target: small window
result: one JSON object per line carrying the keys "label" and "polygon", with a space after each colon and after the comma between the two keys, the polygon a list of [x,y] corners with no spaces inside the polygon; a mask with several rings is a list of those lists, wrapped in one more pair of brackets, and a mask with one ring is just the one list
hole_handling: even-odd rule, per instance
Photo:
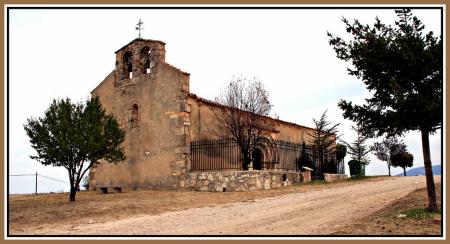
{"label": "small window", "polygon": [[132,107],[131,115],[130,120],[130,124],[132,128],[136,127],[138,126],[139,116],[139,111],[138,111],[139,109],[137,104],[134,104]]}

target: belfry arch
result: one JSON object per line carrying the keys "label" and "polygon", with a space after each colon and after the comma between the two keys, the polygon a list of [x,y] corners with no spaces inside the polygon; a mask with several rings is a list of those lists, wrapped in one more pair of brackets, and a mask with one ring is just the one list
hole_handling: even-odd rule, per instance
{"label": "belfry arch", "polygon": [[123,61],[123,68],[122,75],[122,79],[129,79],[133,77],[133,56],[131,51],[128,51],[124,53],[122,61]]}
{"label": "belfry arch", "polygon": [[151,49],[147,46],[146,46],[142,48],[140,52],[140,61],[142,66],[142,70],[141,72],[142,74],[146,74],[150,73],[151,69],[151,61],[150,57]]}

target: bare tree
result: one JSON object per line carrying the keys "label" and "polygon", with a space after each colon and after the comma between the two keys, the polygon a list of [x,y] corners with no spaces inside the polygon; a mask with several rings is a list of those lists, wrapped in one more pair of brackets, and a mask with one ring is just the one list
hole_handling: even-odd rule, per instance
{"label": "bare tree", "polygon": [[315,126],[315,130],[307,133],[311,138],[310,142],[313,146],[313,155],[314,161],[318,160],[318,164],[315,170],[316,174],[321,175],[323,168],[326,155],[331,155],[335,153],[335,144],[337,137],[339,123],[332,125],[331,121],[327,121],[326,109],[319,120],[313,119]]}
{"label": "bare tree", "polygon": [[384,139],[380,142],[375,142],[371,149],[373,149],[372,150],[379,160],[384,161],[387,163],[388,168],[389,176],[391,176],[391,165],[392,157],[393,155],[401,153],[406,152],[406,146],[403,141],[404,140],[399,140],[395,137],[389,137]]}
{"label": "bare tree", "polygon": [[256,78],[250,79],[241,76],[233,78],[225,89],[214,101],[224,106],[218,106],[211,108],[218,122],[224,127],[224,130],[218,132],[220,137],[229,138],[237,143],[241,150],[243,157],[243,169],[247,170],[252,158],[252,153],[260,141],[265,131],[273,130],[274,124],[274,120],[266,117],[270,113],[272,106],[269,100],[269,95],[260,80]]}

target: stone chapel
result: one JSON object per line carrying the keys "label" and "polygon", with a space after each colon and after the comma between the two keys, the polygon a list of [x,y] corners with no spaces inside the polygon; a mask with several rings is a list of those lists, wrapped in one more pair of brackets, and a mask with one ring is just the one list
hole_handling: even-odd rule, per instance
{"label": "stone chapel", "polygon": [[[279,165],[285,158],[276,151],[288,142],[298,145],[309,141],[308,132],[314,129],[269,117],[265,119],[274,121],[277,129],[267,133],[267,138],[259,148],[259,165],[254,167],[253,171],[248,173],[236,168],[232,174],[237,183],[232,183],[230,179],[226,180],[221,172],[215,172],[213,176],[202,176],[203,170],[197,170],[191,153],[193,142],[220,139],[215,137],[211,130],[220,127],[212,114],[212,108],[221,105],[191,93],[189,87],[190,74],[171,65],[165,59],[166,50],[164,41],[136,38],[115,52],[115,67],[91,93],[92,97],[97,95],[106,111],[113,114],[127,134],[123,146],[127,157],[125,161],[114,164],[100,161],[97,167],[91,169],[89,187],[94,190],[99,189],[169,189],[191,188],[197,190],[234,190],[243,188],[258,189],[257,182],[250,179],[253,175],[264,182],[273,175],[280,175],[279,183],[268,183],[273,188],[288,180],[283,172],[296,172],[292,169],[281,169]],[[247,177],[248,181],[238,181],[239,177]],[[220,184],[214,181],[215,177],[220,177]],[[284,144],[273,143],[276,141],[287,142]],[[299,151],[295,152],[292,156],[297,157]],[[268,188],[260,184],[259,188]],[[203,181],[209,177],[208,183]]]}

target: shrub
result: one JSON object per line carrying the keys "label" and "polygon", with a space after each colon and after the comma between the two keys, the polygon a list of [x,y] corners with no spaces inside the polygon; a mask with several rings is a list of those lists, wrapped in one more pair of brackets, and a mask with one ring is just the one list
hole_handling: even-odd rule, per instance
{"label": "shrub", "polygon": [[355,176],[360,177],[365,175],[365,164],[361,163],[357,160],[352,160],[348,162],[348,163],[350,170],[350,174],[353,178]]}

